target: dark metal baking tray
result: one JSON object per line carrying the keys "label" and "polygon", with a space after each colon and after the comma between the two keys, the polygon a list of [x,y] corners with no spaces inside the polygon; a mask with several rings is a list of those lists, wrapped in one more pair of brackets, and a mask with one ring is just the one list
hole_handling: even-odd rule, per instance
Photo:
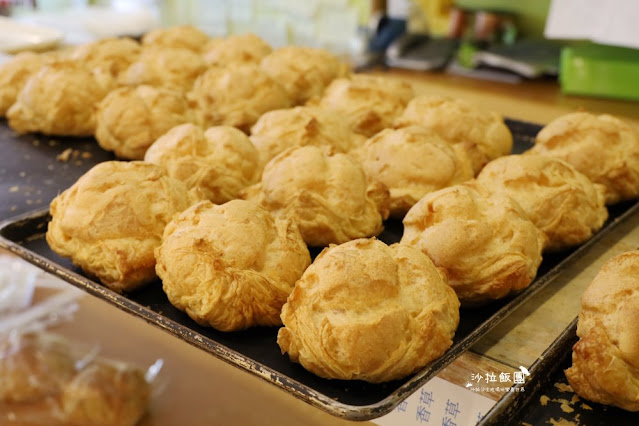
{"label": "dark metal baking tray", "polygon": [[577,317],[570,324],[530,368],[530,376],[525,383],[514,386],[524,391],[506,393],[478,424],[478,426],[499,425],[526,425],[569,424],[595,426],[606,426],[612,424],[623,426],[634,426],[639,424],[639,413],[626,411],[619,408],[600,404],[579,398],[569,386],[564,371],[572,365],[572,347],[578,340],[576,335]]}
{"label": "dark metal baking tray", "polygon": [[[185,314],[172,306],[163,292],[159,281],[126,295],[120,295],[87,278],[66,259],[59,257],[49,249],[43,237],[49,220],[47,208],[0,223],[0,245],[40,267],[93,294],[173,334],[182,340],[202,349],[279,387],[301,399],[330,413],[343,418],[362,420],[378,417],[388,412],[461,354],[511,312],[553,279],[561,269],[564,261],[579,256],[619,221],[636,211],[639,205],[633,202],[620,204],[610,209],[610,218],[602,231],[581,247],[560,253],[548,254],[542,263],[535,281],[524,291],[513,297],[477,309],[461,309],[461,321],[452,346],[444,355],[413,376],[402,380],[381,384],[370,384],[358,381],[342,381],[321,379],[303,369],[300,365],[290,362],[287,356],[281,354],[276,342],[277,328],[256,328],[240,332],[225,333],[199,326]],[[506,120],[515,138],[514,154],[530,148],[540,125],[513,120]],[[388,221],[380,239],[388,243],[398,242],[401,237],[402,226],[400,221]]]}

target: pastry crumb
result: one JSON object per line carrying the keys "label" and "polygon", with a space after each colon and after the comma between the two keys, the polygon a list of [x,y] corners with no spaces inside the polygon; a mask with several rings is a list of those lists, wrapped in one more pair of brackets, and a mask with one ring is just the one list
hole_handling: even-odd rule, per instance
{"label": "pastry crumb", "polygon": [[554,420],[556,419],[552,418],[547,422],[545,423],[550,424],[554,426],[578,426],[577,424],[571,421],[569,421],[563,418],[558,419],[560,420]]}
{"label": "pastry crumb", "polygon": [[92,153],[88,152],[82,152],[81,157],[85,159],[89,159],[92,158]]}
{"label": "pastry crumb", "polygon": [[555,383],[554,386],[556,388],[561,392],[573,392],[573,390],[571,386],[567,384],[563,383]]}
{"label": "pastry crumb", "polygon": [[548,402],[551,399],[548,396],[544,395],[543,394],[540,398],[540,402],[542,406],[546,406]]}
{"label": "pastry crumb", "polygon": [[9,192],[12,193],[18,192],[19,188],[18,186],[13,186],[9,188]]}
{"label": "pastry crumb", "polygon": [[71,155],[73,151],[71,148],[68,148],[63,151],[63,152],[56,156],[56,160],[57,160],[61,162],[67,162],[70,158]]}
{"label": "pastry crumb", "polygon": [[562,403],[560,406],[561,410],[566,413],[570,413],[574,412],[574,410],[570,405],[566,403]]}
{"label": "pastry crumb", "polygon": [[593,410],[593,408],[587,404],[582,402],[581,405],[582,408],[586,410]]}

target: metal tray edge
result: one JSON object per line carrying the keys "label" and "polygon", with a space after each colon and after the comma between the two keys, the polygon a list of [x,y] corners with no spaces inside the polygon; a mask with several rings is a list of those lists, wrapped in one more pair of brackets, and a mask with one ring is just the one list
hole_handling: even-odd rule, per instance
{"label": "metal tray edge", "polygon": [[524,384],[518,384],[514,386],[520,389],[524,388],[525,392],[510,392],[500,399],[486,415],[482,419],[476,426],[500,425],[513,424],[516,420],[516,416],[537,393],[540,389],[552,376],[560,366],[563,359],[567,355],[566,350],[572,348],[573,344],[577,341],[576,333],[578,318],[577,316],[562,332],[557,338],[543,353],[537,361],[531,366],[530,370],[531,378]]}

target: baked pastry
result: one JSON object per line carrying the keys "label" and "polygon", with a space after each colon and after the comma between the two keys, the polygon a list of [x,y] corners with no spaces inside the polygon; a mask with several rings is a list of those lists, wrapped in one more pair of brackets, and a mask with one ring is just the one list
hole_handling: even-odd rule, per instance
{"label": "baked pastry", "polygon": [[612,258],[602,268],[582,295],[577,331],[579,341],[573,346],[572,365],[565,373],[570,385],[578,395],[588,400],[608,405],[613,405],[629,411],[639,411],[639,333],[637,329],[639,325],[639,251],[631,251]]}
{"label": "baked pastry", "polygon": [[534,224],[548,236],[547,250],[557,250],[583,243],[602,227],[609,215],[604,203],[605,187],[595,184],[569,164],[561,160],[546,156],[532,155],[511,155],[494,160],[485,167],[477,178],[478,182],[484,185],[493,192],[504,192],[518,202]]}
{"label": "baked pastry", "polygon": [[411,101],[403,112],[394,122],[394,127],[404,127],[412,125],[419,125],[433,130],[450,143],[458,145],[466,151],[473,165],[476,175],[486,163],[501,156],[510,154],[513,143],[512,134],[499,114],[483,110],[476,106],[462,100],[445,98],[438,96],[418,96]]}
{"label": "baked pastry", "polygon": [[289,98],[284,89],[269,77],[255,65],[230,65],[224,68],[218,67],[210,68],[197,79],[189,96],[189,101],[196,114],[197,123],[203,127],[209,127],[219,125],[227,125],[236,127],[247,133],[262,114],[269,111],[289,107],[291,103]]}
{"label": "baked pastry", "polygon": [[611,115],[595,115],[584,112],[576,112],[559,117],[544,127],[537,136],[535,146],[527,152],[536,154],[552,156],[568,162],[594,182],[606,186],[606,202],[610,204],[639,196],[639,131]]}
{"label": "baked pastry", "polygon": [[459,321],[459,302],[454,292],[446,283],[446,277],[433,264],[429,258],[414,248],[400,244],[387,245],[375,239],[358,239],[341,245],[328,247],[319,255],[297,283],[282,310],[281,316],[284,327],[279,330],[277,341],[283,353],[288,353],[291,359],[319,377],[346,380],[360,380],[377,383],[400,379],[417,371],[444,353],[450,346]]}
{"label": "baked pastry", "polygon": [[174,214],[183,211],[196,201],[182,182],[167,176],[163,169],[155,165],[137,161],[133,162],[107,161],[94,166],[73,185],[53,200],[50,207],[51,218],[46,236],[50,248],[61,256],[68,257],[87,274],[97,277],[104,285],[118,292],[133,290],[155,279],[155,260],[153,251],[160,244],[164,228]]}
{"label": "baked pastry", "polygon": [[353,132],[347,122],[338,114],[332,111],[309,106],[270,111],[262,115],[251,129],[251,141],[259,151],[262,164],[265,164],[278,154],[288,148],[311,145],[323,147],[332,152],[348,152],[360,143],[361,136]]}
{"label": "baked pastry", "polygon": [[154,142],[145,154],[144,160],[164,168],[169,176],[183,181],[187,187],[201,191],[202,196],[216,204],[221,204],[238,197],[239,191],[245,187],[255,183],[259,180],[261,170],[258,153],[245,134],[235,128],[227,126],[210,127],[206,132],[192,124],[188,123],[173,128]]}
{"label": "baked pastry", "polygon": [[303,104],[312,98],[321,96],[324,90],[329,83],[336,78],[348,75],[349,71],[348,65],[342,62],[334,55],[327,50],[298,46],[287,46],[275,50],[261,60],[261,68],[272,78],[284,87],[294,104],[298,105]]}
{"label": "baked pastry", "polygon": [[107,426],[133,426],[137,424],[148,408],[151,392],[149,384],[145,380],[144,374],[140,369],[104,361],[93,361],[83,368],[64,388],[61,399],[61,408],[66,421],[69,425],[78,426],[94,425]]}
{"label": "baked pastry", "polygon": [[193,116],[188,107],[187,101],[182,92],[142,85],[135,87],[123,87],[110,92],[98,105],[96,113],[96,127],[95,136],[99,145],[105,150],[113,151],[119,158],[139,160],[143,159],[147,149],[154,141],[169,130],[177,125],[193,121]]}
{"label": "baked pastry", "polygon": [[391,127],[393,122],[402,112],[414,95],[412,87],[406,82],[401,80],[383,77],[354,74],[349,78],[339,78],[332,81],[326,89],[321,99],[309,101],[321,107],[334,110],[347,119],[354,131],[369,137],[386,128]]}
{"label": "baked pastry", "polygon": [[520,206],[509,197],[500,193],[493,194],[475,182],[468,182],[427,194],[411,208],[404,219],[404,233],[400,242],[419,249],[431,258],[436,266],[443,268],[447,273],[450,286],[454,289],[463,305],[475,305],[502,298],[527,287],[535,277],[542,258],[545,236],[526,216]]}
{"label": "baked pastry", "polygon": [[209,37],[202,31],[190,25],[176,26],[168,28],[161,28],[150,31],[143,36],[142,40],[142,44],[146,46],[156,46],[172,48],[184,48],[199,53],[209,40]]}
{"label": "baked pastry", "polygon": [[265,210],[256,204],[241,200],[234,200],[222,205],[214,205],[208,201],[198,203],[175,218],[166,228],[161,246],[156,250],[157,272],[162,280],[164,290],[173,305],[186,313],[200,325],[210,326],[222,331],[233,331],[255,326],[271,326],[281,324],[280,311],[296,281],[310,263],[310,255],[294,223],[289,220],[275,219]]}
{"label": "baked pastry", "polygon": [[140,44],[134,40],[129,38],[108,38],[97,41],[76,47],[70,54],[70,59],[76,61],[80,62],[89,69],[100,68],[108,72],[115,77],[127,69],[133,63],[137,60],[142,51]]}
{"label": "baked pastry", "polygon": [[362,164],[369,180],[381,182],[390,189],[390,215],[401,219],[425,194],[474,178],[472,166],[464,152],[458,152],[434,131],[417,126],[411,126],[400,129],[386,129],[366,141],[361,148],[353,152]]}
{"label": "baked pastry", "polygon": [[319,148],[314,146],[287,149],[270,161],[263,170],[261,182],[242,191],[240,197],[257,202],[280,218],[290,217],[297,223],[304,241],[311,246],[325,246],[332,243],[341,243],[358,238],[378,235],[383,230],[382,221],[388,217],[389,196],[387,188],[378,183],[368,185],[366,175],[361,165],[347,154],[328,155]]}
{"label": "baked pastry", "polygon": [[75,363],[68,346],[51,336],[36,334],[26,334],[0,340],[0,393],[0,403],[20,403],[35,402],[48,397],[57,397],[63,386],[75,373]]}
{"label": "baked pastry", "polygon": [[4,117],[9,109],[15,102],[19,93],[24,86],[28,78],[42,67],[45,61],[44,56],[31,52],[23,52],[16,55],[11,59],[0,66],[0,117]]}
{"label": "baked pastry", "polygon": [[208,66],[213,65],[224,67],[231,65],[251,64],[258,65],[262,59],[271,53],[272,49],[268,43],[258,36],[249,32],[249,34],[233,35],[223,38],[215,38],[210,40],[203,48],[202,52],[204,60]]}
{"label": "baked pastry", "polygon": [[138,59],[132,64],[119,76],[118,83],[124,85],[136,86],[142,84],[188,92],[199,75],[205,71],[206,67],[200,55],[190,50],[183,48],[156,47],[145,47]]}
{"label": "baked pastry", "polygon": [[39,71],[31,75],[18,95],[17,100],[6,113],[10,127],[19,133],[37,132],[54,135],[81,136],[93,135],[96,124],[94,106],[103,99],[111,88],[113,83],[111,76],[98,70],[90,70],[78,63],[69,61],[59,61],[42,66]]}

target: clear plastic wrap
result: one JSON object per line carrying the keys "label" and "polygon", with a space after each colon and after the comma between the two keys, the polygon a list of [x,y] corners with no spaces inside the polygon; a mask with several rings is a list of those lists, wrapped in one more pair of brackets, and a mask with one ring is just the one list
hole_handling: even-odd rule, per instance
{"label": "clear plastic wrap", "polygon": [[50,333],[46,329],[63,321],[71,321],[77,306],[77,300],[83,293],[15,258],[0,255],[0,424],[9,426],[55,426],[62,425],[85,426],[132,426],[138,423],[148,410],[151,399],[160,389],[157,377],[162,368],[162,359],[145,368],[141,368],[132,364],[100,357],[98,346],[70,340],[62,336]]}

